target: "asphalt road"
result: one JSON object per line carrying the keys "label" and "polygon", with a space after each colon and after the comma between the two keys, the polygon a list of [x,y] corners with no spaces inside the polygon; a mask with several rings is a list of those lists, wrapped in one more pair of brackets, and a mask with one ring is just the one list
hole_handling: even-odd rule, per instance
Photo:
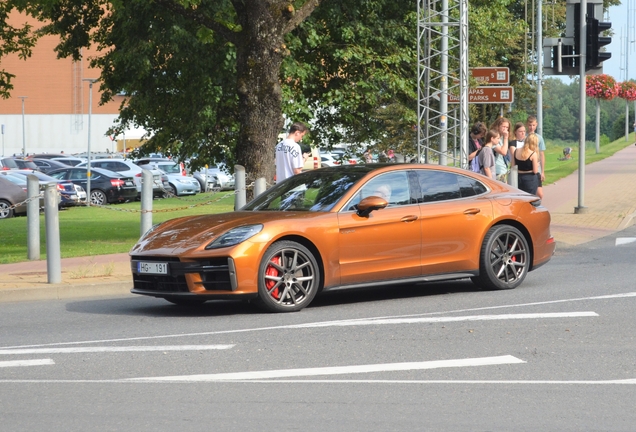
{"label": "asphalt road", "polygon": [[190,310],[156,299],[140,297],[0,304],[0,423],[2,430],[181,431],[419,431],[633,431],[636,420],[636,322],[633,312],[636,306],[636,227],[613,236],[569,249],[559,249],[550,263],[528,276],[522,287],[511,291],[479,291],[468,281],[325,294],[304,311],[293,314],[264,314],[247,303],[213,302]]}

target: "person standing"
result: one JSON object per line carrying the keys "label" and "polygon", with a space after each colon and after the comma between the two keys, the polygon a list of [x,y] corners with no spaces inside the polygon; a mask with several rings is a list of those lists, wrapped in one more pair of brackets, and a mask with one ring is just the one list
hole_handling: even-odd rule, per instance
{"label": "person standing", "polygon": [[498,131],[499,137],[499,142],[492,148],[495,155],[496,175],[496,179],[505,183],[507,182],[508,166],[506,159],[508,155],[508,147],[509,145],[508,140],[510,128],[510,121],[504,117],[499,117],[492,125],[490,129]]}
{"label": "person standing", "polygon": [[499,131],[492,129],[486,133],[483,146],[477,157],[479,158],[479,164],[481,167],[481,173],[487,177],[496,180],[496,160],[493,150],[493,146],[499,142],[500,138]]}
{"label": "person standing", "polygon": [[536,133],[536,129],[538,125],[537,117],[531,115],[527,117],[526,126],[528,135],[533,133],[537,135],[538,140],[539,160],[538,184],[537,192],[536,194],[539,198],[543,198],[543,194],[542,183],[545,179],[545,175],[544,171],[545,165],[545,152],[546,148],[544,140],[542,136]]}
{"label": "person standing", "polygon": [[538,135],[533,133],[527,136],[523,147],[517,148],[514,152],[510,165],[518,167],[518,188],[533,195],[537,195],[537,190],[539,181],[538,172]]}
{"label": "person standing", "polygon": [[485,125],[481,122],[476,122],[471,128],[469,136],[468,149],[468,162],[472,161],[479,151],[483,145],[483,139],[487,132]]}
{"label": "person standing", "polygon": [[307,126],[301,122],[294,122],[290,128],[287,137],[277,145],[275,149],[276,171],[276,183],[280,182],[301,172],[304,164],[304,160],[303,153],[299,144],[302,139],[308,130]]}
{"label": "person standing", "polygon": [[509,142],[509,150],[511,157],[511,161],[513,156],[516,149],[524,146],[524,141],[526,137],[526,128],[524,122],[517,122],[514,127],[513,134],[515,139]]}

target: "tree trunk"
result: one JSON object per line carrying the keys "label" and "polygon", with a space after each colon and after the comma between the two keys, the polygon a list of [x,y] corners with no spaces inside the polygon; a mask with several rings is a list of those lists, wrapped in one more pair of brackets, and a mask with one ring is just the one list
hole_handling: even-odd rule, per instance
{"label": "tree trunk", "polygon": [[269,187],[274,183],[275,167],[275,155],[274,148],[277,142],[277,138],[283,127],[282,106],[282,95],[279,77],[285,49],[283,36],[283,20],[258,7],[250,10],[239,19],[243,22],[244,33],[241,44],[237,48],[237,88],[239,103],[239,119],[241,126],[237,148],[237,160],[242,162],[246,170],[246,183],[248,187],[255,179],[264,177]]}

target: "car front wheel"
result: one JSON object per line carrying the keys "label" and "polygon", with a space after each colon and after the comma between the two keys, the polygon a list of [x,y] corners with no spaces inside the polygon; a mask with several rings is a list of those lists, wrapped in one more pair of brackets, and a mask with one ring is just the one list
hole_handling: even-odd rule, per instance
{"label": "car front wheel", "polygon": [[520,285],[528,273],[530,261],[530,254],[528,244],[522,233],[514,227],[506,225],[499,225],[491,228],[486,235],[480,252],[480,275],[471,279],[481,288],[497,290],[512,289]]}
{"label": "car front wheel", "polygon": [[305,247],[298,243],[290,241],[280,241],[269,247],[264,256],[259,268],[258,290],[259,294],[259,305],[266,310],[272,312],[288,312],[299,311],[308,305],[314,298],[319,288],[321,277],[318,264],[313,254]]}
{"label": "car front wheel", "polygon": [[10,218],[13,217],[14,212],[11,208],[10,209],[11,205],[8,201],[3,200],[0,200],[0,219]]}

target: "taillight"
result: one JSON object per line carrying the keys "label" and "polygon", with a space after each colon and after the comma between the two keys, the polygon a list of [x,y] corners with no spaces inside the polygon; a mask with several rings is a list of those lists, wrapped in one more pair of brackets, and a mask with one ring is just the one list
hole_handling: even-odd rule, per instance
{"label": "taillight", "polygon": [[318,157],[314,157],[313,160],[313,165],[314,169],[315,169],[319,168]]}
{"label": "taillight", "polygon": [[112,186],[115,187],[120,187],[124,186],[125,182],[123,180],[119,179],[111,179],[110,181]]}
{"label": "taillight", "polygon": [[135,173],[135,177],[142,177],[142,173],[141,172],[136,174]]}
{"label": "taillight", "polygon": [[65,191],[65,187],[62,184],[58,183],[57,185],[57,189],[60,191]]}

